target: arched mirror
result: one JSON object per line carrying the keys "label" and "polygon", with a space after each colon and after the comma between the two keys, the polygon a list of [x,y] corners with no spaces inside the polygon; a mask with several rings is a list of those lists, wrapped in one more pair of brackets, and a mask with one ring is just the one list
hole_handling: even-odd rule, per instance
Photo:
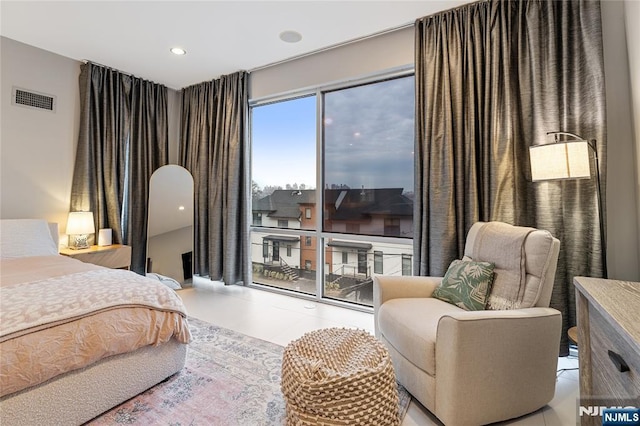
{"label": "arched mirror", "polygon": [[156,170],[151,177],[150,184],[148,214],[147,269],[147,276],[157,279],[173,288],[192,286],[193,223],[194,211],[193,179],[189,171],[179,165],[166,165]]}

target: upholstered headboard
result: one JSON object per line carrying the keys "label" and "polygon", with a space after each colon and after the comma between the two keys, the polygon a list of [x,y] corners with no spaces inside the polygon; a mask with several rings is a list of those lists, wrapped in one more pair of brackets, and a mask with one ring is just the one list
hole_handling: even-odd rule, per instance
{"label": "upholstered headboard", "polygon": [[59,252],[57,242],[59,240],[57,228],[57,224],[48,224],[45,220],[37,219],[1,219],[0,224],[0,257],[5,258],[11,258],[31,256],[37,256],[58,255]]}
{"label": "upholstered headboard", "polygon": [[49,230],[53,240],[57,248],[59,245],[59,238],[58,223],[56,223],[48,222]]}

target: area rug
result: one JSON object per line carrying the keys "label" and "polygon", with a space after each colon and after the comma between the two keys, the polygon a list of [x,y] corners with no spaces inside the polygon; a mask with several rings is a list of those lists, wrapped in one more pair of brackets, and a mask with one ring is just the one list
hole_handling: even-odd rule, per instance
{"label": "area rug", "polygon": [[[283,425],[285,417],[285,404],[280,388],[282,354],[284,347],[248,336],[192,318],[188,318],[193,339],[189,345],[185,367],[178,373],[161,383],[91,421],[87,425],[127,425],[208,426],[242,426]],[[400,404],[399,415],[403,418],[408,408],[411,397],[403,387],[398,385]]]}

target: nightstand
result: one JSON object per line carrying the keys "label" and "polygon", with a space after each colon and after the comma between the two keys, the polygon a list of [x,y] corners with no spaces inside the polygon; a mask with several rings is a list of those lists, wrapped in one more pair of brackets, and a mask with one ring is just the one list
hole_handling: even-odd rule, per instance
{"label": "nightstand", "polygon": [[85,249],[74,250],[69,248],[61,249],[60,254],[88,263],[115,269],[129,269],[131,262],[131,247],[126,245],[115,244],[108,246],[99,246],[95,245]]}
{"label": "nightstand", "polygon": [[[580,374],[580,407],[638,407],[640,403],[640,325],[638,318],[640,303],[640,283],[627,281],[584,277],[574,277],[576,292]],[[581,425],[603,425],[601,414],[580,417]]]}

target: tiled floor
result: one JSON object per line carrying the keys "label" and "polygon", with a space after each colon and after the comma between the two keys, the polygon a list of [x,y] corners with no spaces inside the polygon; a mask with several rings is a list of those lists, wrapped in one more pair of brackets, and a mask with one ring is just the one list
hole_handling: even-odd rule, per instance
{"label": "tiled floor", "polygon": [[[312,302],[267,291],[237,286],[225,286],[220,283],[195,278],[194,287],[178,291],[186,306],[190,316],[258,338],[279,344],[283,346],[307,332],[320,328],[335,327],[351,327],[363,329],[373,333],[373,314],[366,313],[320,303]],[[558,372],[555,397],[547,406],[527,416],[500,424],[528,426],[576,426],[576,402],[578,395],[578,370]],[[418,425],[442,425],[420,404],[413,400],[403,422],[403,426]],[[558,369],[577,367],[577,359],[559,358]]]}

